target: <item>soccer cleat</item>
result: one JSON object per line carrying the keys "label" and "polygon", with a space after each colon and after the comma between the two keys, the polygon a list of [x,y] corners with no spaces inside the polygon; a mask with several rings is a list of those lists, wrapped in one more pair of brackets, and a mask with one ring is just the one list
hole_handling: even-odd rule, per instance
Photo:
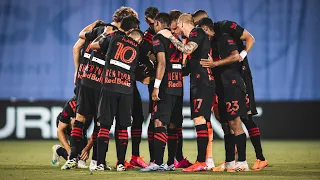
{"label": "soccer cleat", "polygon": [[124,167],[127,169],[131,169],[135,167],[129,163],[125,160],[124,163]]}
{"label": "soccer cleat", "polygon": [[75,158],[74,158],[70,160],[67,160],[65,164],[61,167],[62,170],[66,170],[76,168],[77,166],[77,162]]}
{"label": "soccer cleat", "polygon": [[79,160],[77,165],[79,165],[77,167],[82,169],[86,169],[89,167],[86,165],[86,161],[80,160]]}
{"label": "soccer cleat", "polygon": [[169,167],[166,163],[164,166],[165,171],[175,171],[175,168],[174,164],[169,165]]}
{"label": "soccer cleat", "polygon": [[197,160],[197,162],[187,168],[183,169],[182,172],[194,172],[205,171],[207,168],[207,166],[205,162],[198,162]]}
{"label": "soccer cleat", "polygon": [[208,170],[209,170],[215,167],[214,163],[213,158],[206,158],[207,171]]}
{"label": "soccer cleat", "polygon": [[91,160],[89,168],[90,171],[94,171],[94,169],[95,169],[97,165],[97,161],[95,160]]}
{"label": "soccer cleat", "polygon": [[190,161],[186,159],[188,158],[185,158],[179,162],[175,160],[174,163],[175,168],[186,168],[192,165],[192,163],[188,162]]}
{"label": "soccer cleat", "polygon": [[125,171],[126,169],[124,165],[120,164],[118,164],[116,168],[117,171]]}
{"label": "soccer cleat", "polygon": [[132,157],[130,161],[130,164],[133,166],[138,166],[142,168],[144,168],[148,166],[150,166],[141,158],[143,157],[137,156],[132,155]]}
{"label": "soccer cleat", "polygon": [[60,145],[54,145],[52,148],[52,158],[51,162],[52,166],[59,166],[59,161],[60,157],[57,153],[57,149],[61,147]]}
{"label": "soccer cleat", "polygon": [[154,163],[150,163],[150,165],[144,168],[140,169],[140,172],[146,172],[157,171],[160,167],[160,166]]}
{"label": "soccer cleat", "polygon": [[212,167],[214,168],[210,169],[214,172],[221,172],[225,171],[230,172],[235,172],[234,167],[235,169],[235,161],[230,161],[232,162],[224,162],[220,165],[216,167]]}
{"label": "soccer cleat", "polygon": [[256,159],[256,160],[252,168],[253,171],[259,171],[266,167],[267,165],[268,167],[268,161],[266,159],[263,161],[259,159]]}
{"label": "soccer cleat", "polygon": [[237,172],[241,172],[250,171],[250,169],[249,169],[247,161],[239,161],[237,162],[236,162],[234,170]]}
{"label": "soccer cleat", "polygon": [[97,166],[95,166],[95,168],[91,170],[90,168],[90,171],[104,171],[105,169],[105,168],[104,164],[100,164]]}

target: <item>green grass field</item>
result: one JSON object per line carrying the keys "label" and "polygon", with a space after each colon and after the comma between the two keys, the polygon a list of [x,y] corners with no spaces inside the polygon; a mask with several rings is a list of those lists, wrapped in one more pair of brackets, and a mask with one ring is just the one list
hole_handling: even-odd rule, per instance
{"label": "green grass field", "polygon": [[[88,170],[83,170],[79,169],[64,171],[57,167],[52,167],[50,163],[51,157],[51,148],[53,144],[58,143],[57,141],[0,141],[0,179],[6,180],[11,179],[17,180],[18,179],[30,180],[35,179],[53,179],[57,180],[66,179],[90,180],[109,179],[119,179],[123,180],[128,179],[171,179],[175,180],[200,179],[242,179],[257,179],[261,180],[268,179],[320,179],[320,141],[263,141],[264,153],[269,162],[269,166],[260,172],[230,173],[223,172],[223,173],[204,172],[194,173],[182,173],[179,168],[174,172],[165,172],[141,173],[136,169],[130,170],[123,172],[110,171],[102,172],[96,172],[92,173]],[[223,141],[215,141],[213,144],[213,152],[216,165],[220,164],[224,160]],[[184,154],[189,160],[194,161],[196,157],[196,141],[184,141]],[[116,161],[114,142],[111,142],[107,157],[107,161],[114,166]],[[250,140],[247,143],[247,161],[251,167],[255,159],[252,146]],[[141,143],[141,153],[148,161],[147,141]],[[128,161],[131,154],[131,147],[129,142],[127,157]],[[61,160],[60,165],[64,164],[64,160]]]}

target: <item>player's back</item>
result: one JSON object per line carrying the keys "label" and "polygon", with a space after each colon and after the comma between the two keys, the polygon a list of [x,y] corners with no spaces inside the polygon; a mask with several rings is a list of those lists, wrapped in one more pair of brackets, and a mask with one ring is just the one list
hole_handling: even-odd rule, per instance
{"label": "player's back", "polygon": [[104,74],[105,78],[103,82],[103,88],[110,91],[131,94],[133,90],[133,84],[135,79],[134,74],[135,69],[137,65],[138,61],[139,46],[138,43],[131,38],[127,36],[119,35],[115,35],[111,37],[110,42],[106,56],[106,66]]}

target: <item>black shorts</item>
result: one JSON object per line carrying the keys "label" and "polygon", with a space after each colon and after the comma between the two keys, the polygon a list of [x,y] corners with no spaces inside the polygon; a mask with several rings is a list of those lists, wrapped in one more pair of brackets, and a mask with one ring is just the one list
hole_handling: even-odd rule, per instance
{"label": "black shorts", "polygon": [[127,94],[107,91],[103,89],[101,91],[99,103],[98,114],[98,121],[102,124],[108,126],[113,124],[113,121],[115,117],[116,119],[116,123],[122,126],[127,127],[131,126],[132,107],[133,95],[131,94]]}
{"label": "black shorts", "polygon": [[215,88],[213,87],[202,85],[197,85],[199,86],[192,87],[190,90],[191,117],[193,119],[200,116],[204,116],[204,117],[208,123],[210,121],[211,113],[212,102],[214,97]]}
{"label": "black shorts", "polygon": [[154,120],[159,119],[163,124],[168,125],[166,124],[172,123],[176,125],[180,125],[183,103],[182,104],[183,101],[182,96],[178,96],[165,93],[161,93],[163,94],[159,94],[160,101],[153,101],[153,104],[151,120]]}
{"label": "black shorts", "polygon": [[77,99],[77,107],[76,112],[86,117],[91,117],[89,116],[96,117],[97,113],[98,104],[99,102],[100,90],[99,90],[82,85],[80,85],[79,88]]}
{"label": "black shorts", "polygon": [[249,100],[249,112],[250,110],[252,115],[257,115],[258,113],[256,108],[256,104],[255,100],[253,84],[252,79],[250,76],[245,76],[243,77],[246,87],[247,93]]}
{"label": "black shorts", "polygon": [[222,123],[230,121],[235,119],[238,117],[247,117],[247,113],[248,109],[246,105],[246,93],[244,89],[237,85],[231,85],[223,88],[223,92],[217,92],[218,98],[218,106],[220,118],[220,122]]}

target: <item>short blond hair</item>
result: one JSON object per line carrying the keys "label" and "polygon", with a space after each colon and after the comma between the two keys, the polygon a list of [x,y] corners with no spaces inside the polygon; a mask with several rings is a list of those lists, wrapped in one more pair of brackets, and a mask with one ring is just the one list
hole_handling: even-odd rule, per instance
{"label": "short blond hair", "polygon": [[133,9],[129,7],[121,6],[123,7],[121,7],[114,12],[113,17],[113,21],[116,22],[121,22],[124,17],[131,15],[137,18],[138,20],[138,13]]}
{"label": "short blond hair", "polygon": [[194,25],[194,22],[191,14],[187,13],[183,13],[185,14],[181,14],[179,17],[177,22],[180,23],[184,23]]}

